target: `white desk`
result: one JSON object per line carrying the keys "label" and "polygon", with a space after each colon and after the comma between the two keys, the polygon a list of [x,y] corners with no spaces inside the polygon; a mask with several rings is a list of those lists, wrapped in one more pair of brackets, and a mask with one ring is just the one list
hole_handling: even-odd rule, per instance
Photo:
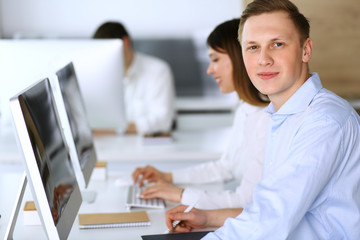
{"label": "white desk", "polygon": [[99,160],[114,161],[149,161],[153,162],[160,161],[175,161],[198,160],[202,161],[207,160],[213,160],[219,158],[225,147],[227,135],[229,134],[229,128],[222,128],[222,129],[187,131],[175,131],[173,134],[173,141],[172,143],[144,145],[142,142],[142,138],[138,136],[128,136],[108,135],[98,136],[94,138]]}
{"label": "white desk", "polygon": [[[149,164],[163,161],[168,162],[198,162],[218,159],[224,150],[226,145],[226,140],[231,128],[217,128],[215,129],[190,130],[176,131],[173,133],[174,141],[168,144],[159,144],[145,145],[141,143],[141,138],[135,135],[130,136],[112,135],[105,135],[93,137],[99,160],[111,162],[138,163],[145,163]],[[14,134],[8,134],[0,138],[0,162],[22,162],[21,157],[21,153],[18,148]]]}
{"label": "white desk", "polygon": [[218,93],[221,95],[213,96],[215,95],[209,96],[198,96],[188,97],[190,96],[182,97],[176,97],[176,110],[179,112],[202,112],[209,111],[214,112],[233,111],[236,107],[237,103],[239,102],[237,94],[235,92],[230,94],[224,94]]}
{"label": "white desk", "polygon": [[[123,173],[115,171],[109,171],[109,176],[106,181],[98,180],[91,180],[89,186],[89,190],[95,190],[97,193],[97,197],[94,203],[83,203],[78,213],[120,212],[127,211],[125,207],[125,200],[127,196],[126,186],[120,186],[115,184],[115,179],[121,178],[126,179],[129,177],[129,173]],[[157,234],[163,233],[167,228],[165,224],[165,210],[147,210],[152,225],[148,227],[118,228],[106,229],[100,229],[80,230],[78,224],[78,219],[76,219],[68,239],[97,239],[116,239],[137,240],[141,239],[140,235]],[[6,231],[7,225],[13,206],[20,182],[21,174],[21,166],[14,166],[15,170],[10,173],[4,173],[5,170],[0,171],[0,213],[2,217],[0,220],[0,238],[3,239]],[[23,214],[22,209],[19,214],[14,233],[14,239],[46,239],[45,232],[41,226],[24,226],[23,221]],[[33,200],[29,185],[27,186],[22,206],[23,207],[24,201]],[[222,184],[215,185],[201,186],[209,189],[216,190],[222,189]],[[165,209],[169,209],[177,204],[169,203]],[[5,164],[3,162],[0,167]]]}
{"label": "white desk", "polygon": [[[200,117],[187,115],[180,121],[179,130],[173,133],[174,143],[163,145],[142,145],[139,136],[127,136],[109,135],[94,138],[95,145],[99,160],[104,160],[108,162],[109,179],[105,181],[94,180],[90,182],[89,188],[98,191],[97,199],[93,204],[83,203],[80,209],[80,213],[108,212],[125,211],[126,187],[122,187],[115,184],[115,179],[119,178],[119,173],[130,175],[136,166],[147,164],[152,164],[162,170],[169,170],[219,158],[226,146],[227,137],[230,132],[231,116],[214,116],[209,118],[209,115]],[[16,142],[14,133],[3,133],[0,139],[0,212],[2,216],[0,220],[0,240],[4,237],[11,212],[13,208],[18,190],[23,170],[21,155]],[[141,235],[160,234],[166,230],[164,216],[165,210],[149,210],[148,214],[152,223],[150,227],[123,228],[88,230],[79,230],[77,218],[68,239],[116,239],[139,240]],[[47,239],[42,226],[23,226],[23,213],[20,211],[14,234],[14,239]],[[33,200],[29,184],[26,189],[22,208],[25,201]],[[210,185],[217,190],[222,189],[223,185]],[[166,207],[171,208],[175,204],[171,204]]]}

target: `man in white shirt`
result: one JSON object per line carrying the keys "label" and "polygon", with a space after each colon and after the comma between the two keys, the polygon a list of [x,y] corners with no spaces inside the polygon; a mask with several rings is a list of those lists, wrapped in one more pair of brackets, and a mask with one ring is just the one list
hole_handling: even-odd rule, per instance
{"label": "man in white shirt", "polygon": [[175,117],[175,94],[173,74],[169,65],[164,61],[158,58],[144,54],[138,53],[133,50],[130,36],[124,26],[118,22],[106,22],[99,27],[94,34],[94,38],[99,39],[107,39],[112,38],[123,40],[124,52],[125,71],[124,84],[125,88],[124,95],[128,127],[125,133],[132,133],[149,134],[159,132],[170,132]]}
{"label": "man in white shirt", "polygon": [[271,115],[267,132],[263,174],[263,178],[254,189],[252,203],[242,209],[227,209],[207,211],[194,209],[189,213],[182,213],[187,206],[179,206],[167,212],[167,225],[171,228],[173,220],[182,220],[175,231],[185,231],[206,226],[223,226],[214,232],[207,235],[205,239],[360,239],[360,117],[348,102],[322,87],[318,73],[310,74],[308,64],[311,58],[313,45],[309,35],[310,26],[307,20],[289,0],[256,0],[249,4],[243,13],[239,29],[239,38],[242,48],[245,66],[252,82],[259,91],[268,95],[271,101],[267,111]]}

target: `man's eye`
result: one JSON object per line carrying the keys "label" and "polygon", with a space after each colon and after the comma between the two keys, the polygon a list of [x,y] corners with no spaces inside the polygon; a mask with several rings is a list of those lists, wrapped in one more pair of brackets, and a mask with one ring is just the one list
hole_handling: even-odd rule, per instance
{"label": "man's eye", "polygon": [[257,46],[251,46],[250,45],[249,50],[256,50],[257,48]]}
{"label": "man's eye", "polygon": [[283,43],[275,43],[274,45],[275,47],[279,47],[283,46]]}

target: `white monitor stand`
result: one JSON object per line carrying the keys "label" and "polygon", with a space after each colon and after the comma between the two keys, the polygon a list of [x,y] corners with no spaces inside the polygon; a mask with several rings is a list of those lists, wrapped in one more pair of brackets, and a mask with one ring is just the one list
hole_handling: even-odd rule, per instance
{"label": "white monitor stand", "polygon": [[19,190],[15,203],[13,210],[11,214],[10,218],[4,239],[11,240],[13,239],[13,234],[17,220],[19,212],[22,202],[23,198],[27,183],[27,179],[25,171],[22,177]]}

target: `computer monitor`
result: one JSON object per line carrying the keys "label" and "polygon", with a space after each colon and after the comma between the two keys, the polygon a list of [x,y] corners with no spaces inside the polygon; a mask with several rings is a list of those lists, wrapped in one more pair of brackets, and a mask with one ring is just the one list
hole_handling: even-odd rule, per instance
{"label": "computer monitor", "polygon": [[93,170],[97,161],[96,151],[94,145],[92,131],[88,122],[86,111],[73,63],[71,62],[56,72],[56,76],[50,80],[54,90],[55,100],[57,100],[57,105],[64,132],[70,151],[73,160],[75,160],[73,163],[79,185],[82,192],[87,187]]}
{"label": "computer monitor", "polygon": [[50,84],[48,79],[44,79],[20,93],[10,99],[10,105],[19,143],[21,147],[26,168],[26,173],[32,192],[33,196],[42,224],[49,239],[66,239],[70,232],[74,221],[76,217],[82,201],[81,196],[66,143],[62,131],[62,127],[59,120]]}
{"label": "computer monitor", "polygon": [[48,77],[69,62],[73,62],[77,75],[87,112],[88,120],[92,129],[115,129],[121,132],[127,127],[124,105],[123,88],[124,65],[123,50],[123,42],[119,39],[58,39],[54,40],[44,39],[34,39],[32,40],[0,40],[0,82],[5,81],[0,89],[1,119],[3,128],[1,130],[11,129],[11,117],[10,110],[8,106],[8,99],[26,87],[41,79]]}

